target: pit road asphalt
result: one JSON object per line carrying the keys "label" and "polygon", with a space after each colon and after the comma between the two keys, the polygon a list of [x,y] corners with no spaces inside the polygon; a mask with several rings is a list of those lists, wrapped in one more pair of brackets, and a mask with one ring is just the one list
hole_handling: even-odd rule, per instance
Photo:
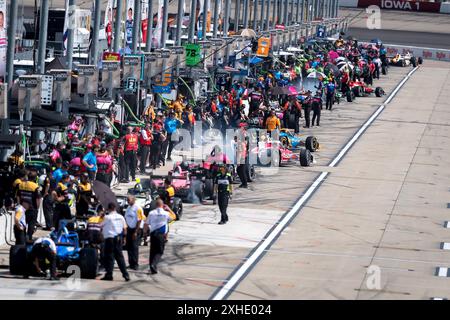
{"label": "pit road asphalt", "polygon": [[[115,273],[115,281],[82,280],[80,286],[74,289],[72,282],[63,279],[57,283],[41,280],[25,280],[11,276],[6,269],[0,270],[0,298],[11,299],[175,299],[208,299],[264,236],[276,221],[287,211],[318,175],[333,158],[342,147],[379,106],[385,98],[367,97],[358,99],[352,104],[344,103],[337,105],[332,112],[324,110],[320,129],[316,127],[303,132],[304,136],[315,134],[323,146],[316,156],[316,164],[309,168],[302,168],[296,165],[284,167],[275,175],[260,175],[248,190],[237,190],[229,208],[230,222],[223,226],[217,225],[220,215],[217,207],[211,205],[185,205],[185,213],[182,220],[172,225],[167,250],[160,268],[160,273],[155,276],[147,276],[148,247],[141,247],[140,262],[142,271],[131,272],[132,282],[125,283],[117,269]],[[390,74],[379,82],[389,94],[412,68],[391,68]],[[278,265],[272,266],[272,284],[266,284],[274,292],[279,292],[272,298],[283,297],[293,282],[277,282]],[[288,227],[283,233],[290,234],[296,239],[303,241],[310,241],[312,237],[303,232],[299,233]],[[262,297],[261,292],[238,288],[237,292],[248,298]],[[2,248],[0,258],[0,265],[8,265],[8,248]],[[350,188],[344,183],[336,182],[334,187],[338,190]],[[327,202],[334,198],[335,191],[322,199]],[[320,228],[310,230],[310,232],[321,232]],[[388,153],[392,152],[390,147],[383,149]],[[323,240],[312,240],[311,245]],[[117,192],[126,190],[126,186]],[[428,68],[424,64],[423,71]],[[303,259],[298,255],[297,260]]]}

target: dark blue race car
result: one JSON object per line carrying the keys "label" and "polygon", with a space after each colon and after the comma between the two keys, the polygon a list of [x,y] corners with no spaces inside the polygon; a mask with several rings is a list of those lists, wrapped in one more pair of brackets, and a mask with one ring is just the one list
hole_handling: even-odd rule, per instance
{"label": "dark blue race car", "polygon": [[[69,266],[79,266],[81,278],[90,279],[96,279],[98,268],[98,253],[97,249],[89,247],[82,248],[80,245],[79,234],[75,231],[69,231],[68,227],[63,227],[59,233],[52,232],[50,236],[55,242],[57,251],[56,256],[56,263],[57,269],[65,273],[74,271],[71,267],[68,271]],[[26,245],[15,245],[10,248],[9,266],[11,275],[23,275],[26,270],[30,270],[31,275],[37,275],[32,263],[28,257],[31,252],[33,245],[29,244]],[[48,261],[39,261],[42,270],[49,269]]]}

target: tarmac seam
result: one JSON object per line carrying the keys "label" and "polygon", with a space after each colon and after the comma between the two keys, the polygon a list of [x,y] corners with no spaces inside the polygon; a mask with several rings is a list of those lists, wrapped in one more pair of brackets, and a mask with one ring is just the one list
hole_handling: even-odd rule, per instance
{"label": "tarmac seam", "polygon": [[[228,278],[227,281],[217,288],[210,298],[210,300],[223,300],[227,298],[267,252],[267,251],[278,238],[284,230],[300,212],[303,207],[317,190],[329,174],[329,171],[323,171],[313,182],[308,188],[306,192],[296,201],[293,207],[278,220],[258,244],[235,269]],[[418,70],[418,66],[411,70],[396,87],[392,93],[388,97],[349,140],[331,162],[327,167],[334,167],[338,165],[343,158],[364,133],[378,117],[385,108],[409,79],[414,72]]]}

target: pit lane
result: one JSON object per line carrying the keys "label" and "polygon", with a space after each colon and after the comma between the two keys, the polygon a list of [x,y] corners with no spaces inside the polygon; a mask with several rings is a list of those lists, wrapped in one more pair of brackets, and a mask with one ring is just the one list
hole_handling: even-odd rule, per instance
{"label": "pit lane", "polygon": [[[316,135],[321,143],[322,148],[316,155],[317,163],[312,167],[289,166],[281,168],[276,176],[259,176],[256,182],[247,190],[237,190],[229,208],[230,222],[223,226],[216,225],[220,216],[217,206],[207,205],[192,205],[186,204],[183,219],[171,226],[170,237],[158,276],[147,276],[148,247],[141,247],[140,254],[141,271],[131,273],[132,282],[126,283],[122,280],[119,272],[115,269],[115,282],[108,282],[93,280],[83,280],[78,284],[69,279],[53,282],[38,280],[25,280],[11,276],[7,270],[0,270],[0,298],[9,299],[192,299],[207,299],[227,278],[279,219],[305,191],[322,171],[330,169],[325,166],[335,157],[337,153],[378,107],[384,98],[368,97],[358,99],[354,104],[343,103],[336,105],[332,112],[324,110],[322,114],[321,127],[304,130],[303,135]],[[388,94],[411,69],[412,68],[391,68],[389,75],[376,83],[382,86]],[[0,254],[0,264],[8,264],[8,248],[3,247]],[[119,188],[116,193],[123,193],[131,184]],[[158,171],[165,174],[169,166]],[[289,226],[283,233],[290,231]]]}

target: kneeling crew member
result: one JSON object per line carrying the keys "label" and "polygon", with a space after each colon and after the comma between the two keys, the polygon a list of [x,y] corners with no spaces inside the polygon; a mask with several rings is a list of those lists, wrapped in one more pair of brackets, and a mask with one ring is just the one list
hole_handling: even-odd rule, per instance
{"label": "kneeling crew member", "polygon": [[231,175],[227,170],[226,166],[222,165],[219,170],[220,170],[215,179],[215,192],[218,196],[218,203],[221,214],[221,219],[219,223],[220,225],[224,224],[228,222],[228,218],[227,211],[229,199],[232,194],[232,179]]}
{"label": "kneeling crew member", "polygon": [[[29,261],[32,265],[40,275],[45,276],[45,272],[41,270],[39,262],[41,260],[47,260],[50,264],[50,280],[57,280],[56,273],[56,246],[53,240],[47,237],[41,237],[36,240],[33,244],[33,246],[29,256]],[[26,270],[24,274],[24,278],[28,278],[30,274],[30,268],[26,268]]]}

